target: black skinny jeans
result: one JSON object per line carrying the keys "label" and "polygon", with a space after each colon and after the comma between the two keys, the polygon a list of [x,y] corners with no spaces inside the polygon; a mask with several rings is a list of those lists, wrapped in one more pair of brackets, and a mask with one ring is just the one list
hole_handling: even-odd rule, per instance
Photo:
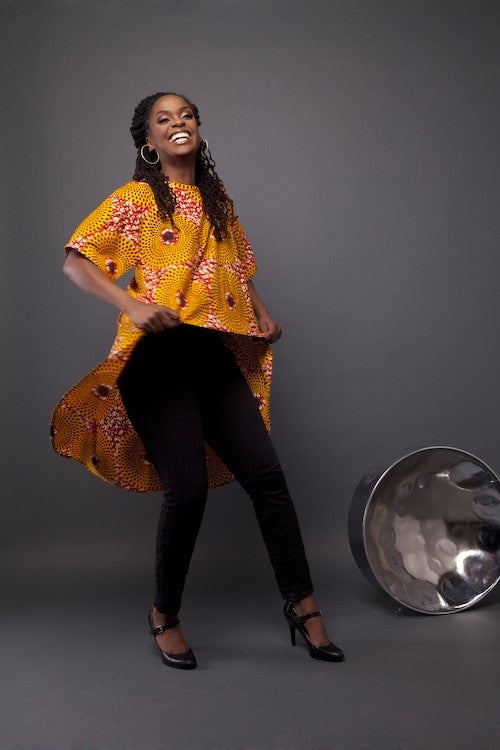
{"label": "black skinny jeans", "polygon": [[175,614],[179,612],[185,581],[207,499],[207,474],[204,441],[216,452],[251,498],[280,591],[284,599],[300,599],[312,593],[313,589],[298,521],[282,470],[253,396],[231,352],[225,345],[219,332],[191,326],[182,325],[162,332],[144,336],[137,345],[119,380],[119,387],[126,410],[162,482],[164,493],[157,533],[155,606],[162,613]]}

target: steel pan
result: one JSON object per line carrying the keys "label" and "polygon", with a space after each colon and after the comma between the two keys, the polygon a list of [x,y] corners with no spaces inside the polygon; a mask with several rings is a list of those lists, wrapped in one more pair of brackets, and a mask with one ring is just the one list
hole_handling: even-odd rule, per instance
{"label": "steel pan", "polygon": [[500,578],[500,480],[485,463],[473,455],[457,448],[436,446],[423,448],[408,454],[384,468],[371,471],[364,475],[354,492],[349,515],[349,540],[356,562],[367,579],[406,608],[427,614],[450,614],[471,607],[491,591]]}

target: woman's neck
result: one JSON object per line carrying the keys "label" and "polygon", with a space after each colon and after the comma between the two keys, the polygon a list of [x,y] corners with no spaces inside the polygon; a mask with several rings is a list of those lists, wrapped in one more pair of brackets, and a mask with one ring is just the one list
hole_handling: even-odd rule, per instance
{"label": "woman's neck", "polygon": [[185,159],[178,163],[172,162],[162,165],[162,171],[167,176],[170,181],[186,184],[195,185],[195,159],[186,163]]}

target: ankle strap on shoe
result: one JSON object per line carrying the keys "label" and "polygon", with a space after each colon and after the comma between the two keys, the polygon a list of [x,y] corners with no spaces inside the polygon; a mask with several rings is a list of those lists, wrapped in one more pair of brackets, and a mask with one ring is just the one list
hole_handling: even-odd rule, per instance
{"label": "ankle strap on shoe", "polygon": [[152,632],[154,635],[158,635],[169,629],[171,629],[175,627],[180,624],[180,623],[179,619],[176,619],[172,621],[163,625],[155,626],[152,628]]}
{"label": "ankle strap on shoe", "polygon": [[324,615],[323,614],[321,610],[317,610],[310,613],[307,613],[303,615],[296,615],[296,619],[302,624],[309,619],[315,617]]}
{"label": "ankle strap on shoe", "polygon": [[285,603],[284,612],[285,616],[296,626],[301,625],[308,620],[314,617],[323,616],[323,612],[320,609],[307,613],[301,615],[296,612],[295,606],[291,600],[289,600]]}

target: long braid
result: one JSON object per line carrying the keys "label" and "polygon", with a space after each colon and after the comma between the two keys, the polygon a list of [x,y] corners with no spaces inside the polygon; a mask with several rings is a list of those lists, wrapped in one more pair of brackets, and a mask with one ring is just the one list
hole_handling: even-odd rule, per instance
{"label": "long braid", "polygon": [[[149,164],[141,157],[141,148],[146,144],[149,116],[154,102],[162,96],[169,95],[180,96],[171,92],[159,92],[141,100],[135,109],[130,130],[137,152],[136,164],[133,179],[149,184],[153,192],[160,215],[164,220],[169,219],[174,226],[174,215],[176,203],[175,196],[170,187],[168,180],[162,172],[160,161],[156,164]],[[213,226],[216,239],[221,240],[226,234],[235,217],[233,204],[226,192],[222,182],[215,170],[215,164],[206,141],[202,141],[196,155],[195,182],[200,191],[204,210]],[[194,117],[199,127],[201,123],[198,108],[185,97],[181,96],[193,110]],[[155,157],[151,153],[151,161]]]}
{"label": "long braid", "polygon": [[214,236],[219,241],[224,237],[235,216],[233,203],[227,194],[223,185],[215,169],[215,164],[206,141],[202,141],[197,154],[195,180],[202,196],[204,209],[214,228]]}

